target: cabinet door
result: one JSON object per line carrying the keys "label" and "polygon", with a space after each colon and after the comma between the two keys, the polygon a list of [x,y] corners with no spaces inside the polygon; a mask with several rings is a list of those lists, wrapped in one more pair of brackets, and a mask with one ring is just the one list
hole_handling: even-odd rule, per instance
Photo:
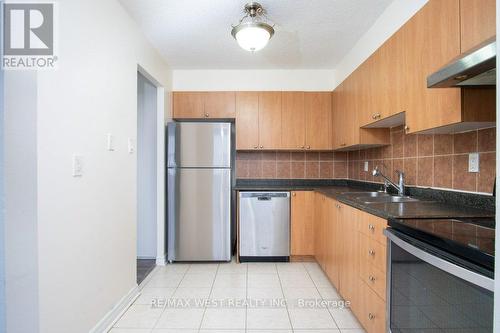
{"label": "cabinet door", "polygon": [[315,193],[312,191],[293,191],[291,199],[291,255],[314,255],[314,229]]}
{"label": "cabinet door", "polygon": [[339,227],[338,214],[338,202],[333,199],[327,198],[327,215],[325,232],[326,236],[326,259],[327,257],[326,273],[332,283],[338,288],[339,286],[339,251],[342,238],[341,236],[341,231]]}
{"label": "cabinet door", "polygon": [[203,99],[204,93],[200,92],[173,92],[173,119],[180,119],[203,118],[204,114]]}
{"label": "cabinet door", "polygon": [[259,92],[259,147],[262,149],[281,149],[281,122],[282,100],[281,92]]}
{"label": "cabinet door", "polygon": [[259,94],[256,92],[236,92],[236,149],[241,150],[257,149],[259,146]]}
{"label": "cabinet door", "polygon": [[304,101],[304,92],[282,92],[282,110],[281,147],[285,149],[305,149],[305,124]]}
{"label": "cabinet door", "polygon": [[477,46],[486,40],[496,35],[496,0],[460,0],[460,17],[461,39],[461,53],[465,52]]}
{"label": "cabinet door", "polygon": [[235,118],[235,92],[205,92],[204,95],[204,117],[209,118]]}
{"label": "cabinet door", "polygon": [[403,26],[406,72],[408,77],[408,103],[406,113],[407,132],[414,132],[460,122],[461,120],[460,89],[452,88],[428,89],[426,81],[428,75],[437,70],[460,53],[460,41],[459,0],[430,0],[414,17]]}
{"label": "cabinet door", "polygon": [[322,210],[324,199],[325,201],[325,196],[321,194],[316,192],[315,195],[315,208],[314,212],[315,234],[315,256],[316,260],[321,267],[324,268],[324,233],[323,212],[323,208]]}
{"label": "cabinet door", "polygon": [[304,98],[304,105],[306,118],[305,122],[306,128],[306,149],[325,150],[332,149],[332,117],[331,92],[306,92]]}
{"label": "cabinet door", "polygon": [[360,281],[359,276],[359,265],[358,228],[358,210],[342,204],[340,204],[340,218],[342,226],[342,234],[344,238],[342,249],[342,265],[340,268],[340,292],[345,299],[351,300],[354,304],[357,300],[357,293]]}
{"label": "cabinet door", "polygon": [[341,84],[332,92],[332,101],[333,105],[332,110],[332,117],[333,145],[333,149],[341,149],[345,145],[344,134],[345,130],[343,124],[345,119],[342,115],[343,111],[343,99],[344,97],[343,84]]}

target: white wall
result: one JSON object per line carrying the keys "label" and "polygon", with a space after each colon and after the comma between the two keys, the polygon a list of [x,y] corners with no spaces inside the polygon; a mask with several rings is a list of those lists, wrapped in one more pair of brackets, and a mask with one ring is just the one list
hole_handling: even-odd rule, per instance
{"label": "white wall", "polygon": [[38,332],[39,324],[39,286],[38,253],[37,180],[37,130],[36,126],[37,116],[37,88],[36,84],[37,76],[35,72],[18,72],[6,71],[5,76],[5,122],[4,133],[5,167],[3,176],[5,180],[5,240],[4,247],[5,251],[6,309],[6,330],[10,333]]}
{"label": "white wall", "polygon": [[[136,287],[136,171],[137,155],[127,153],[127,138],[137,142],[137,70],[139,65],[164,86],[167,93],[165,99],[169,105],[171,85],[171,73],[161,57],[145,39],[134,22],[116,0],[67,0],[58,2],[59,44],[58,70],[39,72],[35,82],[36,96],[26,95],[26,87],[13,87],[13,97],[26,104],[22,111],[31,114],[23,119],[25,125],[16,132],[6,132],[6,148],[13,147],[6,154],[14,160],[30,162],[16,170],[10,165],[11,174],[6,179],[17,186],[19,192],[27,192],[27,197],[13,197],[6,203],[26,215],[25,224],[36,222],[36,237],[23,252],[7,255],[13,260],[28,266],[33,259],[39,271],[35,274],[38,293],[7,288],[19,296],[18,301],[26,312],[38,304],[38,321],[19,317],[17,325],[38,325],[39,329],[34,328],[20,329],[10,332],[76,333],[89,331],[126,295]],[[83,177],[72,177],[72,156],[76,153],[83,156]],[[106,133],[115,135],[115,151],[106,151]],[[31,202],[38,199],[33,217]],[[8,223],[12,224],[18,216],[8,218]],[[6,113],[18,117],[11,108]],[[21,145],[28,140],[28,151]],[[169,108],[164,114],[172,114]],[[23,73],[12,73],[17,77]]]}
{"label": "white wall", "polygon": [[333,87],[334,88],[338,85],[358,67],[391,36],[422,7],[429,0],[394,0],[386,9],[369,30],[363,35],[335,68],[336,72]]}
{"label": "white wall", "polygon": [[138,128],[137,137],[137,236],[137,257],[156,259],[157,255],[157,192],[157,160],[156,156],[157,152],[157,128],[156,124],[157,116],[157,88],[142,75],[138,72],[138,103],[137,110],[138,114],[137,123]]}
{"label": "white wall", "polygon": [[176,91],[277,91],[331,91],[334,83],[334,78],[335,74],[333,70],[173,70],[173,90]]}

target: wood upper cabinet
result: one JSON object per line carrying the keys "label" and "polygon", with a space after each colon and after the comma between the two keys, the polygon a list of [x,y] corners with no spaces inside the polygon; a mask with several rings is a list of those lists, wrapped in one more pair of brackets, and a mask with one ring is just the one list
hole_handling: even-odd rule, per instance
{"label": "wood upper cabinet", "polygon": [[313,256],[315,251],[314,226],[315,196],[315,191],[293,191],[291,195],[291,255],[302,256]]}
{"label": "wood upper cabinet", "polygon": [[204,117],[211,118],[219,118],[224,119],[235,118],[235,92],[205,92],[204,95]]}
{"label": "wood upper cabinet", "polygon": [[323,150],[327,150],[332,149],[332,109],[331,92],[306,92],[304,98],[305,120],[305,137],[306,149]]}
{"label": "wood upper cabinet", "polygon": [[282,132],[281,127],[282,119],[281,115],[282,111],[282,100],[281,92],[259,92],[259,148],[264,149],[279,149],[281,146],[281,134]]}
{"label": "wood upper cabinet", "polygon": [[306,119],[304,107],[304,92],[282,92],[282,111],[281,134],[281,147],[285,149],[304,149],[306,140],[306,131],[305,127]]}
{"label": "wood upper cabinet", "polygon": [[200,92],[173,92],[173,119],[186,118],[202,118],[204,111],[203,101],[204,93]]}
{"label": "wood upper cabinet", "polygon": [[258,149],[259,145],[259,92],[237,92],[236,95],[236,148],[242,150]]}
{"label": "wood upper cabinet", "polygon": [[496,0],[460,0],[460,21],[461,43],[461,53],[465,52],[477,46],[486,40],[496,35]]}
{"label": "wood upper cabinet", "polygon": [[235,92],[173,92],[173,119],[209,118],[226,119],[235,118]]}

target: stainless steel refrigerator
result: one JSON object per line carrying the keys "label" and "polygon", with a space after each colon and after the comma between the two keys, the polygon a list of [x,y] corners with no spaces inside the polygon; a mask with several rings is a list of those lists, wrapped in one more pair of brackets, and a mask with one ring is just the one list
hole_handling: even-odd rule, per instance
{"label": "stainless steel refrigerator", "polygon": [[231,227],[232,183],[233,177],[232,168],[233,160],[232,127],[231,123],[213,122],[172,122],[167,125],[167,163],[168,237],[168,261],[231,261]]}

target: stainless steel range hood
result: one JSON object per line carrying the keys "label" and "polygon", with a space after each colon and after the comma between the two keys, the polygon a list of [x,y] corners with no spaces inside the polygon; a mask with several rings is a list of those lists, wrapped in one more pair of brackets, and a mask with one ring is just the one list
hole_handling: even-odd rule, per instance
{"label": "stainless steel range hood", "polygon": [[436,72],[427,77],[427,88],[433,88],[460,87],[477,86],[492,86],[496,85],[496,38],[494,37],[476,48],[462,55]]}

